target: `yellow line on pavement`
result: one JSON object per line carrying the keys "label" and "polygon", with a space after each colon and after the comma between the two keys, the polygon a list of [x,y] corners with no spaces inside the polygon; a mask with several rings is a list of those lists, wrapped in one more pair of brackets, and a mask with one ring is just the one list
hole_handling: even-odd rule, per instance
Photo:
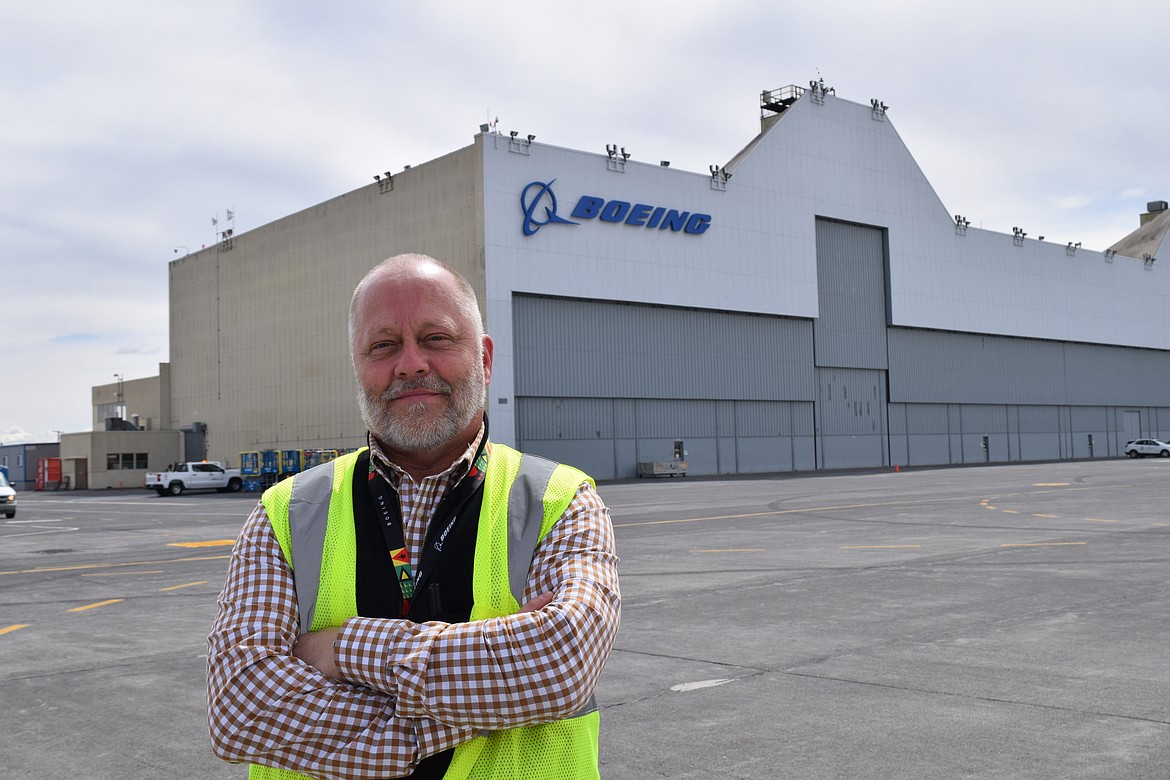
{"label": "yellow line on pavement", "polygon": [[156,560],[120,563],[102,564],[86,564],[58,567],[39,567],[31,569],[6,571],[0,571],[0,575],[17,574],[51,573],[67,571],[94,569],[129,567],[135,566],[168,564],[172,563],[230,559],[231,555],[218,555],[214,556],[204,556],[186,557],[169,560]]}
{"label": "yellow line on pavement", "polygon": [[843,546],[839,549],[855,550],[878,549],[914,549],[921,548],[921,545],[915,544],[909,545],[880,545],[858,546]]}
{"label": "yellow line on pavement", "polygon": [[1080,546],[1087,545],[1087,542],[1049,542],[1047,543],[1021,543],[1001,544],[1001,547],[1007,548],[1016,547],[1034,547],[1057,546]]}
{"label": "yellow line on pavement", "polygon": [[1006,509],[1001,511],[1005,512],[1003,513],[1014,514],[1018,514],[1020,513],[1016,510],[1012,510]]}
{"label": "yellow line on pavement", "polygon": [[168,543],[168,546],[191,548],[213,547],[220,546],[233,546],[236,540],[213,540],[211,541],[188,542]]}
{"label": "yellow line on pavement", "polygon": [[935,503],[937,499],[915,500],[857,504],[812,507],[795,509],[766,511],[737,514],[694,517],[621,523],[613,523],[614,528],[678,524],[709,521],[769,517],[775,517],[791,514],[799,514],[850,509],[859,509],[895,506],[909,506]]}
{"label": "yellow line on pavement", "polygon": [[1051,483],[1033,483],[1032,487],[1038,487],[1061,486],[1067,486],[1071,483],[1063,482],[1055,482]]}
{"label": "yellow line on pavement", "polygon": [[[613,528],[621,528],[689,523],[722,520],[774,517],[793,514],[805,514],[819,512],[901,506],[928,506],[941,503],[963,502],[974,500],[980,496],[962,496],[922,499],[821,506],[726,515],[704,516],[689,518],[683,518],[615,523],[611,524]],[[1003,495],[996,498],[1009,498],[1021,495],[1031,495],[1025,491]],[[1082,491],[1099,489],[1095,487],[1072,487],[1071,491]],[[1131,487],[1133,485],[1113,485],[1110,489],[1119,489]]]}
{"label": "yellow line on pavement", "polygon": [[1050,514],[1038,513],[1034,513],[1033,516],[1037,517],[1054,519],[1058,517],[1058,515]]}
{"label": "yellow line on pavement", "polygon": [[162,570],[146,570],[148,571],[107,572],[82,574],[83,577],[105,577],[128,576],[137,576],[147,574],[159,574],[166,573]]}
{"label": "yellow line on pavement", "polygon": [[0,629],[0,635],[1,635],[13,632],[26,627],[30,624],[15,624]]}
{"label": "yellow line on pavement", "polygon": [[112,599],[66,610],[69,612],[79,612],[98,607],[104,606],[121,602],[124,599]]}
{"label": "yellow line on pavement", "polygon": [[188,587],[200,585],[208,583],[206,581],[198,581],[172,586],[166,587],[159,589],[162,591],[171,591]]}
{"label": "yellow line on pavement", "polygon": [[1119,520],[1109,519],[1088,518],[1084,518],[1085,523],[1086,522],[1111,523],[1119,523]]}

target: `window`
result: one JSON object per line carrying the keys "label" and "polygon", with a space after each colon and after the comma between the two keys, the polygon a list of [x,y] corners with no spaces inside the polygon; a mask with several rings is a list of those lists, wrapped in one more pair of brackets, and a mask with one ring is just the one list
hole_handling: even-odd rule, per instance
{"label": "window", "polygon": [[148,453],[109,453],[107,456],[107,470],[146,470],[148,467]]}

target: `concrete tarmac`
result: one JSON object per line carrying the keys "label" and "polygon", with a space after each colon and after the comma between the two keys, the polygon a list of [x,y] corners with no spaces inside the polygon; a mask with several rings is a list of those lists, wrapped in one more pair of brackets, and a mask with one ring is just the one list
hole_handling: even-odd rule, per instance
{"label": "concrete tarmac", "polygon": [[[1170,460],[1146,459],[720,479],[678,478],[603,484],[600,489],[613,513],[623,591],[623,624],[597,693],[602,709],[601,776],[610,780],[654,778],[1164,778],[1170,775],[1170,667],[1167,663],[1170,539]],[[227,565],[230,544],[257,496],[211,494],[164,498],[142,491],[21,494],[17,517],[0,523],[0,778],[244,778],[246,771],[211,756],[205,723],[205,640]]]}

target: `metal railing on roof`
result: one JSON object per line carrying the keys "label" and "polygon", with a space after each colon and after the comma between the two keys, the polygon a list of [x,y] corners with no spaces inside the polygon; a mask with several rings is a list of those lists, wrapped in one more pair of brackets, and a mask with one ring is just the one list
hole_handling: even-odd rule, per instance
{"label": "metal railing on roof", "polygon": [[774,90],[766,90],[761,93],[761,120],[782,113],[804,94],[806,89],[796,85],[790,85]]}

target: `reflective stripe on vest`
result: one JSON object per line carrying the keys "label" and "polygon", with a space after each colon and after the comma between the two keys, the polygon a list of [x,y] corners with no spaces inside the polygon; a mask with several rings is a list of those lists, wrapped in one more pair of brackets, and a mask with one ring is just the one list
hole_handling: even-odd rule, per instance
{"label": "reflective stripe on vest", "polygon": [[510,589],[518,605],[522,604],[529,569],[539,540],[543,538],[542,525],[544,518],[544,498],[557,463],[539,458],[523,457],[508,495],[508,515],[509,521],[508,536],[508,565]]}
{"label": "reflective stripe on vest", "polygon": [[301,629],[302,633],[309,631],[316,606],[325,536],[329,515],[328,508],[333,489],[335,470],[332,463],[322,468],[311,469],[293,479],[288,511],[292,565],[296,572],[295,581]]}

